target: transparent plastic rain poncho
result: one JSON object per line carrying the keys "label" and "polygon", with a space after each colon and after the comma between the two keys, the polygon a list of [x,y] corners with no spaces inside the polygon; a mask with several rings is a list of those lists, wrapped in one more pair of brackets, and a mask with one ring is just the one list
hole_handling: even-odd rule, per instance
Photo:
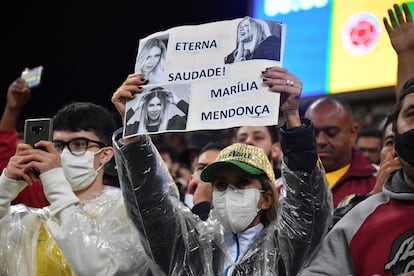
{"label": "transparent plastic rain poncho", "polygon": [[[148,254],[159,266],[166,275],[224,275],[223,264],[226,253],[223,237],[223,228],[213,214],[205,221],[200,220],[190,209],[180,202],[174,188],[174,183],[149,136],[143,135],[125,145],[122,139],[122,130],[118,130],[114,135],[113,141],[116,152],[116,161],[127,209],[130,216],[142,235],[143,245]],[[307,153],[298,156],[304,158],[311,156],[316,160],[309,171],[292,171],[287,167],[291,153],[284,153],[283,176],[283,183],[286,195],[282,198],[277,220],[264,228],[257,239],[253,242],[234,268],[233,275],[296,275],[311,253],[326,233],[332,217],[332,198],[326,184],[323,167],[317,157],[316,148],[312,147],[311,154]],[[308,126],[307,135],[308,139],[313,139],[313,128]],[[294,153],[297,158],[299,153]]]}
{"label": "transparent plastic rain poncho", "polygon": [[[29,208],[21,204],[11,206],[6,202],[13,200],[12,195],[24,188],[26,183],[9,179],[3,174],[0,179],[1,194],[0,199],[0,275],[17,276],[38,275],[52,276],[71,275],[146,275],[149,262],[145,255],[140,241],[138,232],[127,215],[120,188],[105,186],[104,190],[91,200],[80,202],[71,190],[70,184],[59,177],[64,174],[61,168],[41,176],[46,195],[51,205],[42,209]],[[58,189],[53,191],[53,185],[60,185]],[[21,186],[13,191],[16,186]]]}

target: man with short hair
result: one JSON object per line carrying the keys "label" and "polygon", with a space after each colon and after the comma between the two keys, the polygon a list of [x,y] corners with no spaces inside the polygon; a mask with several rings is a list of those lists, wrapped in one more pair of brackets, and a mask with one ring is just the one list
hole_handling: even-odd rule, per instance
{"label": "man with short hair", "polygon": [[363,156],[365,156],[374,166],[380,164],[380,154],[382,146],[382,134],[380,130],[375,128],[370,128],[359,131],[356,144],[358,148],[361,152]]}
{"label": "man with short hair", "polygon": [[189,195],[191,195],[192,202],[186,202],[187,205],[192,208],[193,213],[198,214],[202,220],[206,220],[208,217],[212,202],[212,185],[210,182],[206,182],[202,181],[200,177],[201,173],[204,168],[215,160],[219,154],[219,152],[227,146],[225,143],[219,142],[211,142],[204,146],[201,150],[196,163],[195,168],[190,178],[189,186],[187,191]]}
{"label": "man with short hair", "polygon": [[259,147],[263,149],[268,157],[270,161],[273,166],[276,178],[279,178],[281,175],[280,168],[281,170],[282,153],[279,136],[279,128],[275,125],[270,126],[243,126],[235,129],[235,142],[247,144]]}
{"label": "man with short hair", "polygon": [[[65,106],[57,112],[53,119],[53,142],[42,140],[35,144],[35,148],[28,144],[19,144],[15,155],[11,159],[0,177],[0,275],[143,275],[147,269],[146,255],[140,241],[138,232],[131,220],[127,215],[121,190],[116,187],[103,185],[104,167],[115,154],[111,142],[112,134],[116,126],[112,114],[101,106],[90,103],[75,102]],[[43,186],[44,193],[50,205],[41,209],[29,208],[22,204],[11,206],[11,201],[27,186],[40,179]]]}
{"label": "man with short hair", "polygon": [[358,134],[358,125],[354,123],[353,113],[351,108],[345,100],[336,97],[326,96],[318,99],[310,104],[305,113],[305,117],[311,120],[314,126],[317,145],[318,154],[326,171],[326,176],[332,191],[334,206],[336,208],[339,202],[347,196],[354,194],[367,194],[374,188],[376,181],[375,174],[376,170],[354,145]]}

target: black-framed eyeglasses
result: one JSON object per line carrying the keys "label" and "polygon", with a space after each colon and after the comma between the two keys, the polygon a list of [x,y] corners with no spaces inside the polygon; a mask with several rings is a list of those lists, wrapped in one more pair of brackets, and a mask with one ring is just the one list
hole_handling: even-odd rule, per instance
{"label": "black-framed eyeglasses", "polygon": [[[76,156],[79,156],[85,154],[85,153],[89,147],[93,146],[97,146],[101,148],[105,147],[107,146],[103,143],[99,141],[89,139],[85,137],[78,137],[66,142],[59,140],[53,140],[53,143],[56,149],[61,153],[66,146],[72,154]],[[89,143],[94,143],[97,145],[89,145]]]}

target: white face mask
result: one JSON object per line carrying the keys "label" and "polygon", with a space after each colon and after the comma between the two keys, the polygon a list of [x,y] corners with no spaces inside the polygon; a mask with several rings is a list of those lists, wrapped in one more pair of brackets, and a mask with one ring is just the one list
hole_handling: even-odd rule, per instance
{"label": "white face mask", "polygon": [[240,189],[236,188],[232,185],[228,185],[227,190],[221,191],[213,190],[213,201],[214,211],[217,215],[219,220],[225,229],[234,233],[239,233],[244,231],[253,220],[261,209],[257,208],[260,197],[261,190],[255,188],[247,189]]}
{"label": "white face mask", "polygon": [[66,147],[61,154],[61,163],[64,173],[65,177],[71,185],[73,191],[77,191],[82,190],[90,186],[93,182],[98,174],[99,170],[103,167],[103,163],[96,171],[94,168],[94,159],[95,155],[101,152],[105,148],[103,148],[96,152],[86,151],[83,155],[77,156],[73,155]]}

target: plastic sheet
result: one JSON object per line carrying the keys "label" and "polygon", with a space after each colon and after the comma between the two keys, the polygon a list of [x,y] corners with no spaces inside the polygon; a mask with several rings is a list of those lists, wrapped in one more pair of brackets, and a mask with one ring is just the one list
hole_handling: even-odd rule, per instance
{"label": "plastic sheet", "polygon": [[71,275],[146,275],[150,261],[143,250],[138,232],[135,227],[127,216],[120,189],[106,186],[104,190],[94,199],[75,204],[63,210],[54,217],[50,217],[49,208],[37,209],[29,208],[23,205],[14,205],[0,221],[0,275],[52,275],[56,276]]}
{"label": "plastic sheet", "polygon": [[[141,233],[144,247],[151,257],[167,275],[224,275],[223,262],[227,255],[224,239],[224,230],[212,212],[208,220],[202,221],[174,196],[172,182],[155,147],[148,136],[139,136],[137,140],[125,145],[120,137],[121,130],[114,134],[113,141],[116,152],[116,160],[122,188],[129,215]],[[233,275],[295,275],[327,231],[332,213],[332,199],[327,188],[322,165],[318,160],[312,172],[302,172],[292,171],[283,163],[283,182],[286,192],[279,210],[278,219],[265,228],[236,265]]]}

